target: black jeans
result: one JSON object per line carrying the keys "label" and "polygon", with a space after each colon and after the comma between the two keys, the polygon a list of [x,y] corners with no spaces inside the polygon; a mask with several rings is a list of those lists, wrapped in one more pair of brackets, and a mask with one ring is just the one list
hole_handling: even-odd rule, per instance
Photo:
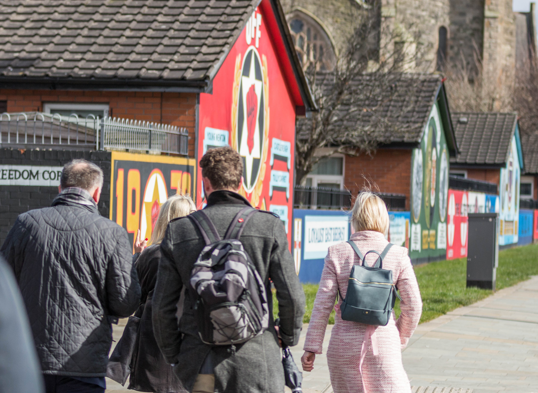
{"label": "black jeans", "polygon": [[45,388],[46,393],[105,393],[105,382],[104,377],[100,378],[85,378],[75,379],[79,377],[60,376],[54,375],[44,375]]}

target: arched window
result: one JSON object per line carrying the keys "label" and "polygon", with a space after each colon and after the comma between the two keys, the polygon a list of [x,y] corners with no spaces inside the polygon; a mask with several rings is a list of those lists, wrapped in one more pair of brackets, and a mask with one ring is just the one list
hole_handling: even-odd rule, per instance
{"label": "arched window", "polygon": [[442,25],[439,29],[437,57],[436,71],[443,71],[445,67],[446,62],[447,50],[447,28]]}
{"label": "arched window", "polygon": [[294,14],[289,23],[292,37],[300,60],[304,69],[314,65],[317,70],[333,70],[335,63],[335,57],[332,45],[327,35],[319,25],[312,19],[302,14]]}

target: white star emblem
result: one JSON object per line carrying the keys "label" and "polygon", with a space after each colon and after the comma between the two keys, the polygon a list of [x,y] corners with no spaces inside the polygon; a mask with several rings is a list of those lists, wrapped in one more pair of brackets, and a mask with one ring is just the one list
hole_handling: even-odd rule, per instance
{"label": "white star emblem", "polygon": [[[256,79],[255,76],[255,68],[256,54],[252,50],[252,54],[248,76],[242,76],[242,88],[243,110],[244,115],[243,117],[242,134],[239,146],[239,152],[242,157],[245,157],[246,167],[246,175],[245,184],[246,188],[251,188],[251,178],[254,159],[261,159],[260,132],[258,119],[260,112],[261,97],[263,82]],[[247,94],[252,85],[254,85],[255,92],[258,98],[257,102],[255,127],[254,136],[254,143],[252,151],[249,151],[248,142],[247,115]]]}

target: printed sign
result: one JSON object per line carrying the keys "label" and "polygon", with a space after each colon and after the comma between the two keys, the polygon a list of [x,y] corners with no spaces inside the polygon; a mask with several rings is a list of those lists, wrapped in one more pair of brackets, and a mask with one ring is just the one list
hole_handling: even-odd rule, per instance
{"label": "printed sign", "polygon": [[288,200],[290,195],[289,173],[281,171],[271,171],[270,190],[269,195],[272,200],[274,190],[286,192],[286,200]]}
{"label": "printed sign", "polygon": [[[293,199],[291,195],[294,183],[293,165],[294,161],[296,106],[296,97],[289,88],[290,84],[289,77],[282,65],[280,48],[274,46],[275,40],[274,34],[281,34],[277,26],[273,28],[270,21],[273,16],[267,14],[271,9],[262,3],[254,11],[246,26],[230,50],[212,83],[212,93],[200,93],[199,120],[199,137],[202,142],[198,147],[199,159],[209,148],[228,144],[240,153],[243,165],[243,176],[240,192],[254,207],[266,210],[272,205],[288,207],[286,220],[282,217],[287,226],[288,238],[291,246]],[[196,204],[200,208],[204,203],[203,192],[198,192]],[[200,172],[197,180],[198,190],[202,189]]]}
{"label": "printed sign", "polygon": [[172,195],[177,193],[186,194],[192,194],[195,172],[195,160],[183,158],[112,152],[111,195],[110,219],[126,229],[133,245],[138,230],[140,229],[142,238],[150,238],[162,204]]}
{"label": "printed sign", "polygon": [[6,165],[0,165],[0,185],[17,186],[45,186],[58,187],[60,183],[61,174],[63,167],[39,166]]}
{"label": "printed sign", "polygon": [[205,131],[205,138],[203,141],[203,153],[205,154],[206,151],[211,148],[227,146],[229,145],[229,132],[224,130],[220,130],[209,127],[207,127]]}
{"label": "printed sign", "polygon": [[287,234],[288,232],[288,206],[286,205],[270,205],[268,210],[278,215],[282,221],[285,227],[286,231]]}
{"label": "printed sign", "polygon": [[388,211],[389,215],[390,223],[387,240],[392,243],[396,245],[404,247],[409,248],[410,230],[410,212],[396,212]]}
{"label": "printed sign", "polygon": [[312,216],[306,215],[305,221],[304,259],[312,259],[325,258],[329,247],[349,239],[349,219],[345,216]]}
{"label": "printed sign", "polygon": [[270,164],[272,168],[275,160],[280,160],[286,162],[288,169],[291,169],[291,143],[288,141],[282,141],[276,138],[272,138],[271,159]]}

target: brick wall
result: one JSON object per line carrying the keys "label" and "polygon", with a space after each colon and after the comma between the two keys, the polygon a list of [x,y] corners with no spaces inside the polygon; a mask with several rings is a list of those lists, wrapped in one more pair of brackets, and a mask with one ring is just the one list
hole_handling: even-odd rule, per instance
{"label": "brick wall", "polygon": [[345,164],[344,177],[345,187],[351,191],[353,196],[356,196],[359,191],[367,182],[363,176],[369,181],[376,184],[379,188],[381,192],[390,193],[402,194],[406,196],[406,210],[409,210],[410,202],[411,168],[412,150],[380,149],[371,157],[367,155],[361,155],[357,157],[345,156]]}
{"label": "brick wall", "polygon": [[0,89],[0,100],[7,100],[7,112],[43,111],[43,103],[104,103],[109,105],[110,110],[109,115],[114,117],[168,124],[187,128],[189,135],[189,157],[195,157],[195,117],[196,93],[171,93],[137,92],[91,91],[18,90],[12,90]]}
{"label": "brick wall", "polygon": [[[109,218],[110,194],[111,159],[111,152],[89,152],[54,150],[30,150],[0,149],[0,164],[9,165],[54,166],[62,166],[74,158],[84,158],[97,164],[104,171],[104,180],[102,192],[98,207],[102,216]],[[4,241],[19,214],[38,208],[49,207],[58,193],[58,187],[26,186],[0,186],[0,246]]]}
{"label": "brick wall", "polygon": [[497,184],[498,186],[500,183],[500,169],[467,169],[467,177],[470,179],[485,181]]}

